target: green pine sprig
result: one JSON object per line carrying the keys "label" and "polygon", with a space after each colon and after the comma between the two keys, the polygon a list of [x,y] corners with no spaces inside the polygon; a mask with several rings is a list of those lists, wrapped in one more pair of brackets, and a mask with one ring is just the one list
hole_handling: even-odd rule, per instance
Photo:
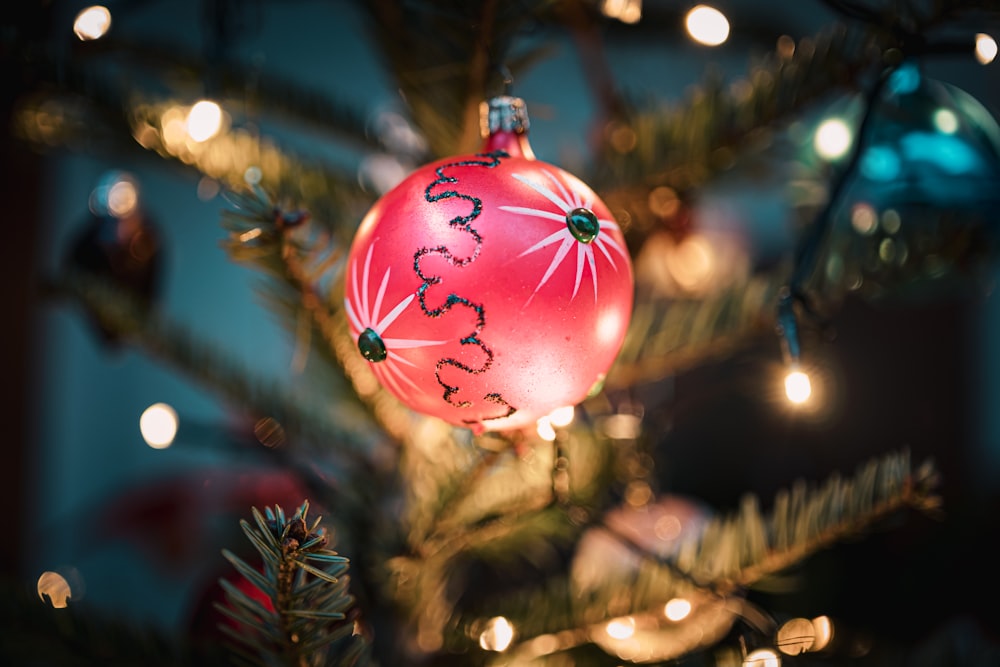
{"label": "green pine sprig", "polygon": [[[737,512],[717,515],[700,532],[685,540],[670,557],[660,557],[599,521],[588,527],[615,539],[635,556],[629,566],[610,559],[600,580],[588,586],[574,580],[570,571],[560,571],[532,585],[477,600],[449,623],[448,646],[469,650],[478,636],[473,630],[488,616],[505,616],[518,630],[520,643],[511,647],[504,658],[513,662],[526,658],[533,648],[532,638],[549,635],[553,653],[562,653],[593,641],[594,631],[615,617],[630,616],[661,624],[663,603],[677,596],[708,607],[726,606],[731,600],[738,610],[742,592],[784,572],[818,552],[852,536],[872,531],[887,517],[910,509],[934,515],[939,511],[940,499],[935,492],[939,475],[930,460],[912,468],[909,453],[902,451],[871,460],[859,466],[851,477],[833,473],[823,484],[811,485],[801,480],[777,495],[769,512],[762,512],[756,495],[746,495]],[[689,644],[674,657],[712,645],[718,638],[708,636]]]}
{"label": "green pine sprig", "polygon": [[280,506],[266,507],[263,514],[256,508],[252,508],[253,522],[242,520],[239,524],[261,558],[263,569],[257,569],[230,551],[223,549],[223,555],[247,581],[267,598],[268,604],[255,600],[226,579],[219,580],[225,594],[225,603],[216,603],[216,609],[236,625],[220,624],[220,630],[230,638],[234,656],[238,663],[263,667],[307,667],[315,665],[364,665],[369,663],[368,643],[360,632],[353,597],[349,592],[348,559],[327,548],[329,539],[318,516],[311,524],[306,521],[309,505],[307,500],[291,517],[287,517]]}

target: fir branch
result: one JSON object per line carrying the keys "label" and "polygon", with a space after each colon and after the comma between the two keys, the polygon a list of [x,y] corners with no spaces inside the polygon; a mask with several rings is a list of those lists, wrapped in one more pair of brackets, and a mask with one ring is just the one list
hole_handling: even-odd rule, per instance
{"label": "fir branch", "polygon": [[661,379],[669,374],[689,368],[712,357],[720,357],[731,352],[754,336],[773,330],[775,299],[781,287],[781,275],[760,275],[749,278],[745,282],[703,299],[674,299],[654,296],[647,288],[638,291],[629,328],[621,350],[605,381],[605,389],[618,389]]}
{"label": "fir branch", "polygon": [[313,221],[322,225],[342,243],[349,242],[359,220],[374,201],[374,197],[360,188],[355,173],[332,167],[315,158],[310,159],[281,148],[272,138],[238,129],[220,134],[197,145],[174,141],[161,127],[162,117],[177,105],[168,101],[154,102],[132,102],[129,111],[131,132],[142,146],[164,157],[190,165],[233,191],[246,187],[248,169],[259,169],[260,182],[268,183],[276,201],[289,202],[308,211]]}
{"label": "fir branch", "polygon": [[382,49],[386,66],[395,76],[414,121],[428,141],[433,156],[441,156],[473,152],[479,145],[479,104],[502,77],[500,67],[507,59],[510,46],[518,28],[538,15],[552,0],[523,0],[512,2],[451,0],[447,2],[403,2],[399,0],[379,0],[364,4],[370,14],[373,39]]}
{"label": "fir branch", "polygon": [[[727,87],[719,76],[709,73],[705,82],[681,102],[667,108],[660,102],[630,105],[621,124],[612,126],[590,179],[611,208],[628,211],[630,222],[627,231],[633,244],[656,226],[656,217],[646,204],[649,190],[664,185],[676,190],[683,199],[717,173],[730,167],[738,153],[768,145],[768,137],[780,122],[839,89],[848,89],[880,65],[879,44],[873,35],[836,26],[795,45],[785,45],[753,65],[745,79]],[[619,138],[628,135],[627,143]]]}
{"label": "fir branch", "polygon": [[810,487],[800,480],[791,490],[779,493],[768,516],[760,514],[757,499],[751,495],[745,496],[739,512],[722,518],[713,518],[703,532],[682,545],[675,559],[664,561],[644,552],[635,545],[631,545],[646,557],[665,565],[701,587],[722,594],[728,594],[752,585],[791,566],[849,536],[862,533],[889,515],[908,508],[931,512],[938,510],[940,499],[934,493],[939,476],[930,460],[913,471],[907,451],[872,460],[859,467],[852,478],[845,480],[837,473],[832,474],[822,486]]}
{"label": "fir branch", "polygon": [[257,185],[248,190],[229,191],[228,196],[234,207],[223,212],[222,226],[229,232],[229,238],[223,245],[232,260],[259,270],[271,279],[266,286],[267,305],[294,324],[297,333],[305,331],[307,335],[299,340],[300,350],[318,354],[354,391],[350,394],[389,435],[401,443],[409,442],[417,431],[427,438],[433,429],[441,439],[452,439],[453,429],[416,428],[431,419],[414,414],[379,384],[350,335],[343,303],[343,247],[331,235],[315,228],[307,212],[284,210],[271,195]]}
{"label": "fir branch", "polygon": [[[754,504],[746,503],[741,514],[718,526],[716,536],[706,535],[699,549],[702,555],[713,549],[715,563],[708,568],[716,573],[713,578],[725,588],[735,589],[750,586],[849,536],[861,533],[889,515],[910,508],[934,514],[939,511],[941,499],[933,492],[939,481],[935,467],[929,460],[915,470],[911,469],[909,453],[904,451],[873,460],[858,468],[852,479],[844,480],[837,474],[831,475],[822,487],[814,489],[804,488],[801,482],[788,493],[777,495],[770,517],[760,516]],[[720,545],[727,542],[734,544],[739,554],[712,546],[713,538]],[[703,578],[702,568],[690,569],[696,577]]]}
{"label": "fir branch", "polygon": [[311,396],[302,396],[289,388],[276,386],[272,379],[258,376],[235,360],[224,350],[201,339],[188,329],[157,312],[146,313],[133,298],[103,279],[87,273],[67,271],[46,281],[42,287],[50,298],[68,298],[79,304],[104,327],[121,335],[124,340],[187,374],[204,386],[212,388],[227,398],[261,415],[271,416],[291,432],[338,449],[345,455],[362,457],[370,446],[371,436],[370,426],[348,406],[324,401],[319,405]]}
{"label": "fir branch", "polygon": [[[260,68],[229,60],[206,60],[204,55],[189,52],[177,44],[157,41],[148,36],[141,41],[132,41],[111,33],[98,40],[74,43],[74,61],[88,68],[94,68],[111,61],[126,64],[134,80],[143,80],[152,72],[156,77],[170,80],[180,96],[192,102],[203,96],[215,97],[232,113],[245,114],[245,120],[259,124],[263,115],[291,121],[324,133],[336,140],[362,150],[385,150],[384,146],[368,131],[365,114],[351,101],[333,98],[317,90],[265,72]],[[210,72],[212,85],[205,85]]]}
{"label": "fir branch", "polygon": [[[692,535],[671,558],[661,558],[604,524],[593,528],[605,531],[633,553],[636,560],[630,564],[608,562],[606,574],[587,585],[573,579],[573,571],[557,573],[531,586],[503,590],[501,594],[477,600],[452,621],[449,640],[456,649],[467,643],[471,628],[488,616],[503,615],[518,628],[522,643],[507,652],[512,658],[530,652],[531,639],[543,634],[553,635],[551,652],[564,651],[594,639],[594,630],[614,618],[627,615],[653,623],[662,623],[662,605],[671,598],[684,597],[698,606],[725,608],[731,620],[740,612],[739,605],[726,602],[740,591],[790,567],[838,541],[871,529],[879,521],[906,508],[935,513],[941,501],[933,492],[938,476],[930,461],[912,471],[907,452],[887,455],[859,467],[852,478],[845,480],[835,473],[820,488],[810,488],[802,481],[793,486],[792,491],[779,493],[769,516],[761,515],[756,498],[748,494],[736,514],[713,519],[700,535]],[[684,650],[693,651],[719,639],[714,635],[702,638],[700,634]]]}
{"label": "fir branch", "polygon": [[228,550],[222,554],[252,586],[267,598],[268,606],[254,599],[226,580],[219,580],[225,592],[225,604],[216,604],[217,609],[238,625],[238,630],[222,624],[220,628],[234,641],[238,653],[256,663],[267,666],[305,667],[333,664],[346,666],[368,664],[366,641],[355,632],[355,620],[352,616],[354,601],[348,590],[348,560],[327,548],[327,539],[318,519],[310,526],[306,522],[309,506],[307,501],[288,519],[280,506],[266,507],[264,514],[252,507],[253,524],[243,519],[240,524],[263,562],[262,572],[257,570]]}
{"label": "fir branch", "polygon": [[15,135],[41,149],[60,147],[97,153],[123,153],[134,159],[135,155],[157,155],[184,169],[193,169],[229,187],[242,187],[246,182],[247,169],[260,168],[262,181],[269,183],[280,201],[292,201],[308,209],[317,221],[342,240],[349,240],[360,218],[375,199],[358,185],[355,173],[336,168],[318,158],[299,155],[279,146],[273,138],[242,128],[223,133],[198,145],[167,141],[162,124],[164,114],[174,108],[183,108],[183,103],[162,99],[162,92],[155,101],[132,88],[129,81],[120,81],[75,61],[58,64],[42,60],[36,66],[42,80],[50,83],[20,100],[12,123]]}

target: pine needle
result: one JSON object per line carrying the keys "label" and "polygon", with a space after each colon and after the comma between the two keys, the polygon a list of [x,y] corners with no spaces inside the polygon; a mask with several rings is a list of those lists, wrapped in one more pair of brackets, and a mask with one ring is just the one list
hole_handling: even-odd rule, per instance
{"label": "pine needle", "polygon": [[[230,638],[255,650],[256,656],[239,655],[257,659],[265,666],[349,664],[366,655],[365,648],[356,646],[366,640],[353,634],[354,622],[348,616],[355,602],[348,590],[347,559],[326,548],[327,540],[317,523],[311,523],[312,532],[307,530],[308,501],[289,518],[280,506],[267,507],[262,514],[257,508],[251,508],[254,524],[242,519],[241,526],[266,566],[261,573],[228,550],[222,553],[251,586],[267,598],[266,604],[245,593],[234,584],[224,580],[220,582],[226,593],[226,602],[219,610],[238,625],[238,631],[224,625],[219,626]],[[306,557],[321,563],[322,568],[307,564]]]}

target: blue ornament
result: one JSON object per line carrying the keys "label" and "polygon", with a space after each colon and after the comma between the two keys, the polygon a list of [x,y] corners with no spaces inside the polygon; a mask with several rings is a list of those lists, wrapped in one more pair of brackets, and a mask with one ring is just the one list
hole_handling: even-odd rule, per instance
{"label": "blue ornament", "polygon": [[833,209],[829,233],[811,286],[826,297],[839,297],[852,290],[869,299],[890,299],[934,295],[981,281],[996,253],[1000,224],[995,215],[1000,208],[1000,127],[986,108],[971,95],[952,85],[926,77],[916,62],[905,62],[889,75],[874,101],[857,148],[858,156]]}

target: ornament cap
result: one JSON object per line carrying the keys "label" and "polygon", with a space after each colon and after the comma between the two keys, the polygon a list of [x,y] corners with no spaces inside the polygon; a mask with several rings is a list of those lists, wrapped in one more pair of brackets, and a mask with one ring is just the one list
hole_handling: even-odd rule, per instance
{"label": "ornament cap", "polygon": [[502,150],[510,155],[534,159],[534,154],[526,137],[530,125],[526,105],[523,99],[508,95],[500,95],[482,102],[480,106],[480,124],[481,134],[484,139],[483,152]]}

